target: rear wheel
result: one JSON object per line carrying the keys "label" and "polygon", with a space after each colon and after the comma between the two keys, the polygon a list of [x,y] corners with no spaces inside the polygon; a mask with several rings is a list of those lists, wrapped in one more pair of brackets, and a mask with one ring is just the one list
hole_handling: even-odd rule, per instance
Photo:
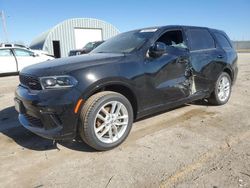
{"label": "rear wheel", "polygon": [[223,72],[219,77],[216,82],[216,84],[214,90],[209,99],[209,101],[211,104],[218,105],[222,105],[228,102],[229,99],[231,94],[231,79],[229,75],[225,72]]}
{"label": "rear wheel", "polygon": [[80,118],[79,132],[82,139],[89,145],[97,150],[108,150],[113,148],[119,145],[125,140],[129,133],[131,129],[133,121],[133,110],[131,105],[127,98],[120,94],[113,92],[105,91],[96,94],[90,97],[86,102],[81,111]]}

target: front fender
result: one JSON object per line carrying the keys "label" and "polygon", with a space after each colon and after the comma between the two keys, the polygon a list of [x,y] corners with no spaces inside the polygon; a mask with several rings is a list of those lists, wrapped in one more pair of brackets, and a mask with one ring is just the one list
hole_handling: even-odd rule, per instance
{"label": "front fender", "polygon": [[91,95],[99,91],[100,91],[104,88],[108,86],[112,86],[117,85],[122,86],[128,88],[132,93],[133,91],[134,96],[136,96],[134,90],[135,92],[135,89],[130,80],[123,78],[115,77],[111,77],[109,78],[105,78],[97,81],[93,83],[86,88],[85,87],[83,94],[82,92],[82,97],[85,99],[89,98]]}

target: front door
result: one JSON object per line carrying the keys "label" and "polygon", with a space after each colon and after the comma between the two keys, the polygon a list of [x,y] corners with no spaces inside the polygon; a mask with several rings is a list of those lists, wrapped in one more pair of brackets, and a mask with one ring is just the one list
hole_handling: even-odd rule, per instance
{"label": "front door", "polygon": [[191,85],[190,80],[190,70],[189,52],[187,48],[183,39],[183,35],[182,30],[173,30],[165,32],[163,35],[162,34],[156,42],[164,42],[167,46],[167,53],[157,58],[149,58],[145,64],[145,74],[147,90],[148,91],[147,96],[144,102],[145,107],[163,105],[169,102],[173,102],[188,97],[190,94],[190,89]]}
{"label": "front door", "polygon": [[33,64],[36,63],[37,60],[36,59],[33,52],[23,49],[22,49],[16,48],[18,49],[14,49],[14,51],[18,64],[18,71],[21,71],[23,68]]}
{"label": "front door", "polygon": [[12,49],[0,49],[0,74],[3,73],[8,73],[17,72],[17,67],[16,60],[11,50]]}

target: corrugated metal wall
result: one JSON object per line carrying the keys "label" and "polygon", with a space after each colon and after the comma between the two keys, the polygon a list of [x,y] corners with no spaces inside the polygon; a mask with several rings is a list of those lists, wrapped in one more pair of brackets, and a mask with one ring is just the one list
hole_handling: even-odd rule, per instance
{"label": "corrugated metal wall", "polygon": [[68,56],[68,52],[73,49],[75,49],[75,43],[74,28],[85,28],[98,29],[102,29],[103,40],[107,40],[109,38],[118,34],[119,32],[117,28],[106,22],[100,20],[88,18],[78,18],[74,19],[70,19],[60,23],[50,30],[49,34],[48,34],[44,43],[43,50],[47,50],[50,54],[54,54],[52,41],[60,41],[60,44],[61,56],[64,57]]}

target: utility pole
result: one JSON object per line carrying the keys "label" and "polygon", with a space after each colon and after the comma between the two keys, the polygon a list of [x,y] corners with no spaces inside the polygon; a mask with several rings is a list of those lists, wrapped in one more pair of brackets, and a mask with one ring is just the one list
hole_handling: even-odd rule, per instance
{"label": "utility pole", "polygon": [[3,10],[2,12],[1,10],[0,15],[2,20],[2,24],[3,30],[5,37],[5,42],[8,43],[8,36],[6,22],[4,14]]}

